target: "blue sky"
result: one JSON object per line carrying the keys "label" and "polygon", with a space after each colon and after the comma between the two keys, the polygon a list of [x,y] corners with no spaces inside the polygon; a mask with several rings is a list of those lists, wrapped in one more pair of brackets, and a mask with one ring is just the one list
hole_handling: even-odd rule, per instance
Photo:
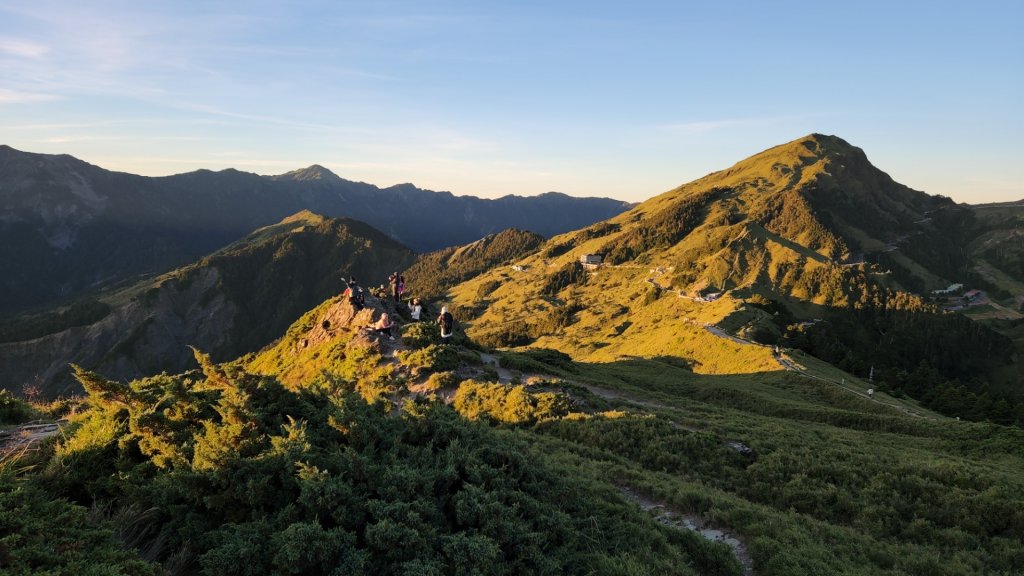
{"label": "blue sky", "polygon": [[555,191],[639,201],[729,165],[761,150],[813,132],[835,134],[864,149],[874,164],[913,188],[971,203],[1024,199],[1024,2],[843,2],[428,2],[0,1],[0,142],[28,152],[69,153],[105,168],[152,175],[231,167],[271,175],[319,162],[345,178],[386,186],[407,181],[431,189],[488,197]]}

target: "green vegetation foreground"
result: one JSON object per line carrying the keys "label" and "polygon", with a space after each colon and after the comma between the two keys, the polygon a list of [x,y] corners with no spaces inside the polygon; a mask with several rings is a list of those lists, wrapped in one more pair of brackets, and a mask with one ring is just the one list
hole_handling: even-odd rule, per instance
{"label": "green vegetation foreground", "polygon": [[[389,358],[346,350],[346,360],[392,367],[389,387],[378,386],[379,369],[356,371],[327,365],[304,386],[246,372],[241,363],[218,365],[197,352],[201,370],[122,384],[79,370],[90,406],[75,417],[67,437],[46,450],[7,461],[0,472],[0,566],[6,574],[744,574],[744,568],[728,545],[706,540],[693,531],[660,524],[636,502],[725,531],[744,542],[758,575],[825,574],[1016,574],[1024,563],[1024,434],[1016,428],[908,416],[841,390],[787,373],[703,376],[668,358],[582,365],[553,350],[501,353],[502,369],[527,385],[438,378],[438,397],[452,396],[453,404],[401,392],[399,358],[414,359],[420,374],[457,374],[474,351],[459,344],[453,354],[434,354],[431,339],[414,340],[407,329],[402,339],[416,350]],[[308,331],[322,327],[318,317],[310,317]],[[301,320],[288,334],[301,337]]]}

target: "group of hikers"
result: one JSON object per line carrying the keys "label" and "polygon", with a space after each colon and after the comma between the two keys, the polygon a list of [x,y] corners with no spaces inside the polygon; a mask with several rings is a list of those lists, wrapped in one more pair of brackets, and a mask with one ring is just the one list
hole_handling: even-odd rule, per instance
{"label": "group of hikers", "polygon": [[[402,304],[402,297],[405,291],[405,277],[401,274],[394,272],[388,278],[389,290],[385,291],[382,285],[376,296],[384,300],[390,295],[397,306]],[[358,284],[353,276],[348,278],[346,288],[343,295],[356,310],[362,310],[365,306],[365,292]],[[454,331],[454,317],[448,310],[447,306],[442,306],[440,313],[435,322],[439,325],[442,344],[447,345]],[[372,332],[382,336],[386,336],[393,341],[395,324],[388,313],[384,312],[377,322],[367,327]],[[407,304],[410,316],[413,322],[420,322],[424,309],[422,302],[419,298],[411,298]]]}

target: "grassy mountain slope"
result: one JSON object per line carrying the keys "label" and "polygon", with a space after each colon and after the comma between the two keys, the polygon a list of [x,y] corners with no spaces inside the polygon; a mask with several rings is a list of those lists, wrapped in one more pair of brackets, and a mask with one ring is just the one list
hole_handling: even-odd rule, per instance
{"label": "grassy mountain slope", "polygon": [[196,259],[262,226],[267,226],[304,209],[334,217],[347,217],[364,221],[419,252],[467,243],[512,226],[551,236],[619,213],[628,206],[612,199],[571,197],[553,192],[534,197],[508,196],[494,200],[423,190],[407,184],[384,189],[340,178],[318,165],[270,178],[233,170],[214,172],[206,170],[158,178],[111,172],[66,155],[30,154],[0,145],[0,265],[9,272],[0,277],[0,317],[69,300],[118,283],[135,283],[139,274],[161,273]]}
{"label": "grassy mountain slope", "polygon": [[[743,348],[706,327],[711,324],[765,343],[804,349],[858,376],[880,375],[887,385],[923,398],[947,385],[982,401],[990,386],[1012,395],[1024,389],[1013,382],[1017,373],[1013,344],[1007,338],[960,315],[945,314],[919,290],[943,288],[970,273],[972,262],[968,245],[976,227],[971,210],[905,187],[870,165],[862,151],[833,136],[812,135],[772,149],[652,199],[608,221],[550,239],[543,247],[517,261],[524,272],[495,269],[452,289],[450,296],[473,336],[490,345],[511,346],[530,344],[560,349],[583,361],[608,361],[629,356],[673,356],[682,358],[699,374],[758,372],[777,363],[770,348]],[[605,266],[589,273],[577,262],[581,254],[604,254]],[[999,418],[1012,422],[1014,417],[1000,406]],[[703,296],[725,294],[713,303]]]}
{"label": "grassy mountain slope", "polygon": [[972,206],[976,229],[969,247],[972,254],[975,271],[991,285],[997,293],[997,297],[1010,307],[1020,309],[1024,304],[1024,202]]}
{"label": "grassy mountain slope", "polygon": [[[123,380],[166,371],[177,372],[192,364],[188,344],[204,348],[220,361],[263,347],[314,304],[344,289],[342,277],[353,275],[362,281],[380,282],[392,269],[413,263],[412,251],[364,223],[346,219],[330,219],[304,211],[272,226],[265,227],[195,263],[137,285],[100,298],[107,313],[72,326],[63,326],[51,316],[27,320],[6,334],[8,342],[0,344],[0,357],[5,368],[0,380],[4,388],[18,391],[30,385],[48,396],[75,388],[67,367],[70,361]],[[44,336],[33,328],[43,326]]]}
{"label": "grassy mountain slope", "polygon": [[518,258],[536,249],[545,240],[542,236],[526,231],[510,229],[483,238],[467,245],[448,248],[418,256],[416,263],[405,272],[408,290],[411,295],[427,299],[434,299],[444,295],[448,289],[463,281],[473,277],[486,270]]}
{"label": "grassy mountain slope", "polygon": [[214,574],[270,573],[345,574],[473,573],[478,574],[742,574],[933,575],[1011,574],[1024,559],[1024,510],[1020,429],[950,420],[884,395],[868,398],[828,380],[835,370],[806,359],[806,375],[777,369],[740,374],[697,374],[673,358],[625,359],[581,364],[550,350],[497,353],[482,351],[460,333],[453,347],[437,347],[435,326],[405,324],[397,341],[368,337],[360,328],[394,306],[370,297],[367,309],[357,312],[341,299],[329,299],[291,326],[282,338],[257,354],[220,366],[198,352],[199,371],[120,384],[80,370],[90,400],[62,440],[0,469],[0,495],[22,493],[17,513],[0,512],[0,529],[29,544],[8,551],[4,561],[18,574],[82,563],[82,547],[66,546],[47,554],[39,534],[58,533],[67,541],[86,537],[81,523],[54,524],[87,508],[110,511],[93,524],[93,565],[137,573]]}

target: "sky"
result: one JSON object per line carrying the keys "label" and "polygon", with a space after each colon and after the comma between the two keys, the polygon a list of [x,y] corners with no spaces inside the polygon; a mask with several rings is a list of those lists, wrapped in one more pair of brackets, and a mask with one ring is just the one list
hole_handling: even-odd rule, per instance
{"label": "sky", "polygon": [[0,0],[0,142],[28,152],[70,154],[108,169],[155,176],[205,169],[231,168],[272,175],[319,163],[345,178],[385,186],[409,181],[423,188],[483,197],[550,192],[640,201],[730,165],[764,149],[816,132],[836,135],[865,150],[873,164],[912,188],[970,203],[1024,200],[1024,2],[1016,0],[808,2],[768,1],[399,1],[106,1]]}

